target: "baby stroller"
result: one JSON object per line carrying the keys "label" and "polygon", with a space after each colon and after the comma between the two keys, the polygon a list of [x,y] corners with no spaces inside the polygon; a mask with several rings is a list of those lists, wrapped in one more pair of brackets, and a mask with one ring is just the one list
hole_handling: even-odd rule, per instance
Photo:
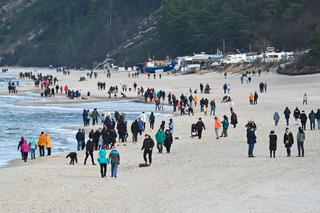
{"label": "baby stroller", "polygon": [[196,124],[192,124],[191,127],[191,137],[195,137],[198,136],[197,125]]}

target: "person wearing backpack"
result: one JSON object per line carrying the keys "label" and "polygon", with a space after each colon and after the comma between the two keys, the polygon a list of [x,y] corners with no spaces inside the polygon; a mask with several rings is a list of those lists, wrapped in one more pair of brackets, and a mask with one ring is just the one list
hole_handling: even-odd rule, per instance
{"label": "person wearing backpack", "polygon": [[107,167],[108,162],[109,164],[109,158],[107,156],[106,146],[104,144],[99,151],[98,154],[98,159],[97,159],[100,165],[100,170],[101,176],[102,178],[106,177]]}
{"label": "person wearing backpack", "polygon": [[223,116],[224,120],[222,121],[222,125],[223,129],[222,133],[220,137],[227,137],[228,136],[227,132],[229,125],[228,117],[225,115]]}

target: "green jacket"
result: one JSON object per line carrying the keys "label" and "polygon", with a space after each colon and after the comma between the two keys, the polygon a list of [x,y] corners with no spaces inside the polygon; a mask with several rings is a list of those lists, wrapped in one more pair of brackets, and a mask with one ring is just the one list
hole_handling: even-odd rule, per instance
{"label": "green jacket", "polygon": [[158,144],[164,144],[166,137],[166,135],[164,131],[158,130],[155,136],[156,140]]}
{"label": "green jacket", "polygon": [[297,141],[302,141],[302,143],[305,139],[305,133],[302,133],[298,132],[297,135]]}

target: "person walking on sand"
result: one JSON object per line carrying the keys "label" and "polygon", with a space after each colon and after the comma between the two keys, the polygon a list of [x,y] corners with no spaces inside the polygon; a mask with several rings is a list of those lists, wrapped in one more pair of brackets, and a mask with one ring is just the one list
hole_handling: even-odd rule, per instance
{"label": "person walking on sand", "polygon": [[234,111],[233,112],[232,110],[231,117],[231,123],[234,127],[235,129],[237,124],[238,124],[237,115]]}
{"label": "person walking on sand", "polygon": [[149,117],[150,129],[154,130],[152,129],[154,129],[155,117],[153,112],[152,111]]}
{"label": "person walking on sand", "polygon": [[287,153],[287,157],[290,157],[291,155],[291,148],[294,143],[294,139],[292,134],[289,129],[290,128],[286,128],[284,135],[284,138],[283,139]]}
{"label": "person walking on sand", "polygon": [[166,135],[163,128],[160,128],[157,132],[155,136],[157,143],[158,153],[161,154],[162,154],[163,150],[163,145],[165,141],[166,137]]}
{"label": "person walking on sand", "polygon": [[275,112],[273,117],[275,124],[275,126],[278,126],[278,123],[280,119],[280,116],[278,112]]}
{"label": "person walking on sand", "polygon": [[307,114],[306,116],[305,111],[302,111],[301,115],[300,113],[300,119],[301,125],[303,130],[306,131]]}
{"label": "person walking on sand", "polygon": [[118,151],[115,146],[113,146],[111,151],[109,155],[109,157],[111,164],[111,177],[117,178],[118,168],[120,164],[120,155]]}
{"label": "person walking on sand", "polygon": [[107,156],[106,146],[104,144],[99,151],[98,154],[98,159],[97,159],[100,165],[100,170],[101,176],[102,178],[106,177],[107,167],[108,162],[109,164],[109,158]]}
{"label": "person walking on sand", "polygon": [[221,127],[221,123],[220,119],[216,116],[214,118],[215,124],[214,122],[215,129],[216,139],[219,139],[219,130]]}
{"label": "person walking on sand", "polygon": [[174,132],[174,123],[172,118],[169,119],[169,124],[168,125],[170,133],[173,134]]}
{"label": "person walking on sand", "polygon": [[154,142],[152,138],[151,139],[150,135],[146,134],[145,137],[144,141],[143,142],[143,147],[142,145],[141,151],[143,151],[143,157],[146,165],[148,165],[147,157],[148,155],[149,163],[149,167],[152,163],[152,151],[154,146]]}
{"label": "person walking on sand", "polygon": [[304,148],[305,134],[302,128],[300,126],[298,129],[297,138],[298,154],[297,158],[298,157],[304,157]]}
{"label": "person walking on sand", "polygon": [[136,143],[137,141],[139,130],[139,125],[137,120],[136,120],[132,123],[131,127],[131,131],[133,136],[133,143]]}
{"label": "person walking on sand", "polygon": [[287,106],[284,111],[284,113],[286,121],[286,125],[289,126],[289,121],[291,112]]}
{"label": "person walking on sand", "polygon": [[167,153],[170,153],[172,142],[173,144],[173,138],[172,134],[168,128],[165,133],[166,134],[166,138],[164,144],[164,145],[166,149]]}
{"label": "person walking on sand", "polygon": [[44,148],[46,145],[46,136],[43,131],[42,133],[41,131],[41,133],[38,140],[39,152],[40,157],[44,156],[45,154]]}
{"label": "person walking on sand", "polygon": [[306,92],[303,97],[303,105],[308,105],[308,98]]}
{"label": "person walking on sand", "polygon": [[251,127],[247,129],[247,136],[248,152],[248,157],[250,158],[254,157],[253,152],[254,152],[254,148],[256,141],[255,129]]}
{"label": "person walking on sand", "polygon": [[93,155],[94,148],[95,146],[92,140],[93,139],[89,139],[86,144],[86,156],[84,161],[84,165],[86,165],[86,162],[90,154],[90,156],[92,161],[92,165],[95,165]]}
{"label": "person walking on sand", "polygon": [[20,150],[21,156],[22,161],[24,158],[23,153],[21,147],[25,139],[23,138],[25,137],[21,137],[21,138],[18,144],[17,150]]}
{"label": "person walking on sand", "polygon": [[258,97],[258,93],[256,91],[254,94],[254,105],[258,104],[257,103]]}
{"label": "person walking on sand", "polygon": [[228,117],[225,115],[223,116],[224,120],[222,121],[222,125],[223,129],[222,133],[220,137],[227,137],[228,136],[227,132],[229,125]]}
{"label": "person walking on sand", "polygon": [[91,114],[92,120],[92,125],[95,126],[93,125],[98,124],[98,117],[100,117],[99,113],[98,112],[96,107]]}
{"label": "person walking on sand", "polygon": [[210,102],[210,109],[211,107],[210,113],[210,117],[211,115],[215,116],[215,114],[216,104],[214,99],[213,98]]}
{"label": "person walking on sand", "polygon": [[315,130],[315,124],[316,116],[316,112],[315,114],[313,110],[312,109],[308,116],[310,123],[310,128],[311,130]]}
{"label": "person walking on sand", "polygon": [[318,109],[316,114],[316,118],[317,122],[318,130],[320,130],[320,109]]}
{"label": "person walking on sand", "polygon": [[275,155],[277,147],[277,135],[276,135],[274,130],[271,130],[271,131],[269,135],[269,144],[270,158],[273,158],[271,157],[275,158]]}
{"label": "person walking on sand", "polygon": [[21,146],[22,159],[23,157],[24,162],[27,162],[28,156],[28,154],[30,150],[29,144],[27,140],[25,139],[24,138]]}
{"label": "person walking on sand", "polygon": [[48,134],[44,134],[46,135],[46,144],[47,152],[47,156],[50,156],[51,155],[52,145],[52,140],[50,134],[46,133]]}
{"label": "person walking on sand", "polygon": [[82,144],[84,140],[83,136],[82,131],[81,129],[78,129],[78,131],[76,135],[77,145],[77,151],[80,151],[82,146]]}
{"label": "person walking on sand", "polygon": [[251,92],[250,91],[249,97],[249,101],[250,105],[253,105],[254,103],[254,94]]}
{"label": "person walking on sand", "polygon": [[205,126],[201,118],[199,118],[197,123],[196,124],[198,137],[200,140],[202,136],[202,131],[205,130]]}
{"label": "person walking on sand", "polygon": [[30,152],[31,160],[36,159],[35,154],[35,152],[37,148],[37,138],[35,137],[29,142]]}
{"label": "person walking on sand", "polygon": [[293,116],[294,116],[296,125],[298,125],[298,120],[300,117],[300,111],[297,106],[294,111]]}

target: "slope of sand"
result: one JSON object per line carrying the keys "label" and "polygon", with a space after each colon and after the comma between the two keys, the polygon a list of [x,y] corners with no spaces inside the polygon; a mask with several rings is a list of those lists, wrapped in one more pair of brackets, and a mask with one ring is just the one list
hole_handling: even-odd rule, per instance
{"label": "slope of sand", "polygon": [[[256,76],[250,85],[240,84],[239,75],[229,75],[227,82],[232,84],[231,94],[235,104],[234,108],[238,115],[239,124],[237,128],[229,127],[229,137],[216,140],[213,127],[213,117],[202,115],[197,107],[195,116],[175,116],[175,136],[179,137],[172,146],[172,153],[159,155],[155,148],[153,164],[150,168],[138,168],[138,164],[142,162],[141,137],[136,145],[129,142],[127,146],[120,145],[121,162],[118,179],[99,178],[99,166],[83,165],[83,152],[80,153],[78,165],[69,166],[64,154],[47,157],[26,163],[17,160],[8,167],[0,169],[0,198],[1,212],[78,212],[196,212],[320,212],[320,174],[319,167],[320,139],[320,130],[312,131],[306,131],[305,158],[296,158],[297,152],[296,141],[292,149],[293,157],[287,158],[282,140],[285,127],[283,112],[286,105],[292,110],[296,106],[309,112],[320,107],[320,75],[316,75],[289,77],[270,73],[264,73],[261,77]],[[126,73],[113,74],[112,79],[106,80],[107,85],[123,82],[132,85],[135,80],[139,85],[150,86],[168,91],[173,91],[179,97],[181,93],[188,94],[189,87],[198,88],[200,82],[209,83],[214,89],[212,94],[202,97],[216,97],[218,104],[217,112],[220,117],[226,114],[230,118],[229,105],[219,103],[223,95],[222,87],[225,81],[222,74],[212,73],[203,75],[173,76],[163,75],[162,79],[153,80],[143,76],[138,79],[128,79]],[[258,128],[257,132],[258,140],[255,151],[256,158],[248,159],[244,124],[250,119],[256,120]],[[94,96],[104,96],[104,93],[96,90],[96,82],[102,78],[81,83],[73,80],[79,78],[79,73],[72,73],[70,77],[60,76],[61,84],[67,83],[72,87],[78,87],[85,91],[90,90]],[[268,93],[260,94],[257,106],[248,105],[248,92],[258,90],[259,81],[268,81]],[[268,133],[274,128],[279,137],[277,156],[274,160],[269,158],[268,143]],[[202,140],[190,137],[190,128],[200,115],[203,119],[206,127]],[[281,114],[280,126],[274,127],[272,117],[275,110]],[[306,91],[311,103],[307,106],[302,106],[302,96]],[[290,127],[296,137],[297,128],[292,119]],[[56,97],[55,102],[64,101],[64,97]],[[147,128],[147,132],[154,136],[155,132]],[[161,120],[157,119],[155,127],[159,126]],[[20,90],[28,90],[32,88],[25,87]],[[134,93],[127,94],[133,98]]]}

